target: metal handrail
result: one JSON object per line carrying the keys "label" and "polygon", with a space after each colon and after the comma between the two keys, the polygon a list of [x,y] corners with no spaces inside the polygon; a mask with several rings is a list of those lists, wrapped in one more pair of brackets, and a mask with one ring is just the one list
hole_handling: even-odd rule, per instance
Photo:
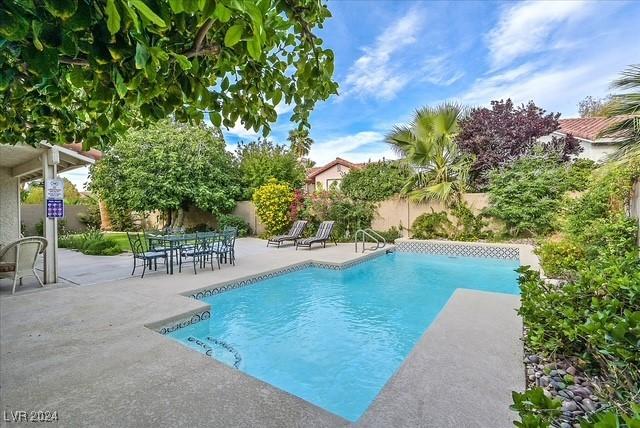
{"label": "metal handrail", "polygon": [[[358,236],[361,235],[362,249],[363,254],[367,249],[373,251],[386,246],[386,239],[378,233],[368,227],[367,229],[360,229],[356,231],[355,236],[355,251],[358,252]],[[372,239],[375,243],[375,248],[373,245],[369,248],[365,248],[366,237]],[[379,241],[382,240],[382,242]]]}

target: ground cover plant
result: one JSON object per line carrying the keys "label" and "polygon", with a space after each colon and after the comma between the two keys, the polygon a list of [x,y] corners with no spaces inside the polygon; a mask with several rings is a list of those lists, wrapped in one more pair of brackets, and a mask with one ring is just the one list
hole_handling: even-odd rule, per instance
{"label": "ground cover plant", "polygon": [[[590,401],[593,410],[579,421],[582,427],[637,427],[640,423],[640,409],[637,404],[640,399],[640,262],[636,242],[638,230],[637,220],[629,218],[626,214],[634,180],[640,178],[640,157],[625,162],[606,165],[595,171],[589,186],[581,197],[569,202],[564,211],[558,236],[544,242],[538,252],[546,274],[566,278],[559,283],[551,283],[541,278],[539,273],[523,267],[521,271],[522,304],[519,312],[523,318],[526,331],[525,343],[528,352],[552,361],[568,361],[580,371],[585,380],[580,388],[587,384],[599,400],[597,406]],[[552,422],[558,424],[557,400],[553,403],[539,397],[540,393],[534,388],[523,395],[514,394],[514,407],[523,418],[520,426],[533,427],[547,426]],[[563,399],[563,412],[576,406]],[[567,383],[571,384],[576,381],[572,375]]]}
{"label": "ground cover plant", "polygon": [[103,255],[107,256],[119,254],[123,251],[120,244],[115,240],[107,236],[98,230],[90,230],[84,233],[75,235],[64,235],[58,238],[58,243],[59,247],[64,248],[74,249],[88,255]]}

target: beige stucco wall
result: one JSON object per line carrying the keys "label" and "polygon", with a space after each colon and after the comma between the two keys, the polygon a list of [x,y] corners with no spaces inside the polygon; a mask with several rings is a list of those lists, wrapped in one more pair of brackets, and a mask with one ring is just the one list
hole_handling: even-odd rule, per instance
{"label": "beige stucco wall", "polygon": [[[381,202],[378,207],[377,214],[372,223],[372,229],[384,231],[394,227],[403,230],[403,236],[408,236],[408,227],[409,229],[417,217],[425,213],[448,211],[443,203],[436,201],[431,201],[424,203],[415,203],[408,200],[395,197]],[[468,193],[463,196],[464,201],[468,204],[471,210],[477,215],[483,209],[489,206],[488,195],[484,193]]]}
{"label": "beige stucco wall", "polygon": [[[377,213],[372,223],[372,228],[376,230],[385,231],[394,226],[402,230],[404,236],[408,236],[407,230],[419,215],[433,211],[437,212],[446,211],[445,206],[439,202],[431,202],[420,204],[414,203],[407,200],[395,197],[381,202],[378,206]],[[241,217],[249,223],[254,233],[260,234],[264,232],[264,228],[255,212],[255,207],[251,201],[243,201],[238,203],[233,213]],[[484,193],[471,193],[463,195],[463,198],[467,203],[473,212],[477,214],[489,205],[488,195]]]}
{"label": "beige stucco wall", "polygon": [[8,168],[0,168],[0,242],[8,242],[19,238],[20,234],[19,190],[19,183],[17,178],[11,177],[10,172]]}
{"label": "beige stucco wall", "polygon": [[255,206],[252,201],[238,201],[235,208],[232,213],[232,214],[240,217],[244,219],[249,225],[253,234],[260,235],[264,233],[265,229],[257,216]]}
{"label": "beige stucco wall", "polygon": [[[36,235],[36,224],[43,220],[43,204],[22,204],[20,209],[21,213],[21,222],[25,227],[25,236],[30,235]],[[65,205],[64,210],[64,219],[66,229],[71,232],[82,232],[86,230],[86,226],[80,222],[79,215],[87,212],[88,207],[84,205]]]}

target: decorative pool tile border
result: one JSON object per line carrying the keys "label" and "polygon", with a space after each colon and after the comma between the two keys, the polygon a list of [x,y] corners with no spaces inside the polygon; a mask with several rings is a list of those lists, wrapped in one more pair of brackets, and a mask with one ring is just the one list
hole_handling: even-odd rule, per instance
{"label": "decorative pool tile border", "polygon": [[147,327],[151,328],[161,334],[164,335],[204,320],[209,319],[211,314],[209,309],[206,310],[201,310],[187,314],[183,316],[162,322],[159,326],[155,327],[149,326]]}
{"label": "decorative pool tile border", "polygon": [[342,263],[335,263],[320,261],[308,261],[264,273],[225,282],[196,290],[183,295],[197,300],[201,300],[210,296],[256,283],[262,281],[307,268],[312,267],[335,270],[341,270],[346,269],[383,255],[387,253],[386,251],[379,251]]}
{"label": "decorative pool tile border", "polygon": [[441,255],[459,256],[485,258],[493,258],[515,260],[519,260],[520,256],[520,249],[516,247],[481,244],[465,243],[451,243],[435,241],[407,240],[398,240],[395,244],[397,252],[406,252],[425,253]]}

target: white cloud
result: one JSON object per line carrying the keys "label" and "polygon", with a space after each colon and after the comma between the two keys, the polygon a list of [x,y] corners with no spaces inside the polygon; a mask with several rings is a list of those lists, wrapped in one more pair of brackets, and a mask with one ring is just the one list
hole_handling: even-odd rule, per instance
{"label": "white cloud", "polygon": [[396,158],[394,152],[389,148],[382,150],[359,150],[366,146],[384,143],[384,134],[374,131],[363,131],[355,134],[337,137],[326,140],[316,140],[311,149],[310,158],[315,161],[318,165],[322,165],[333,160],[337,157],[341,157],[353,162],[364,162],[370,159],[377,160],[384,157],[389,158]]}
{"label": "white cloud", "polygon": [[88,167],[82,167],[66,172],[60,173],[59,176],[69,179],[76,187],[80,191],[86,190],[85,184],[87,184],[89,180],[88,174],[89,170]]}
{"label": "white cloud", "polygon": [[449,55],[441,55],[427,58],[424,62],[423,69],[424,75],[421,80],[435,85],[444,86],[448,86],[454,83],[464,76],[464,72],[458,70],[454,70],[452,66],[449,63]]}
{"label": "white cloud", "polygon": [[507,65],[516,59],[530,53],[539,52],[549,48],[548,39],[552,34],[562,24],[583,18],[592,5],[599,6],[588,2],[579,0],[563,1],[543,1],[531,0],[516,4],[504,10],[496,27],[487,34],[487,39],[492,65],[497,68]]}
{"label": "white cloud", "polygon": [[414,44],[417,40],[416,36],[421,30],[423,16],[417,8],[412,8],[408,13],[397,21],[390,27],[386,28],[373,45],[364,48],[364,55],[360,56],[350,68],[345,80],[346,89],[342,95],[353,94],[364,96],[372,96],[376,98],[388,100],[394,98],[397,92],[405,86],[411,78],[411,73],[403,67],[396,63],[395,53],[401,52],[408,46]]}

